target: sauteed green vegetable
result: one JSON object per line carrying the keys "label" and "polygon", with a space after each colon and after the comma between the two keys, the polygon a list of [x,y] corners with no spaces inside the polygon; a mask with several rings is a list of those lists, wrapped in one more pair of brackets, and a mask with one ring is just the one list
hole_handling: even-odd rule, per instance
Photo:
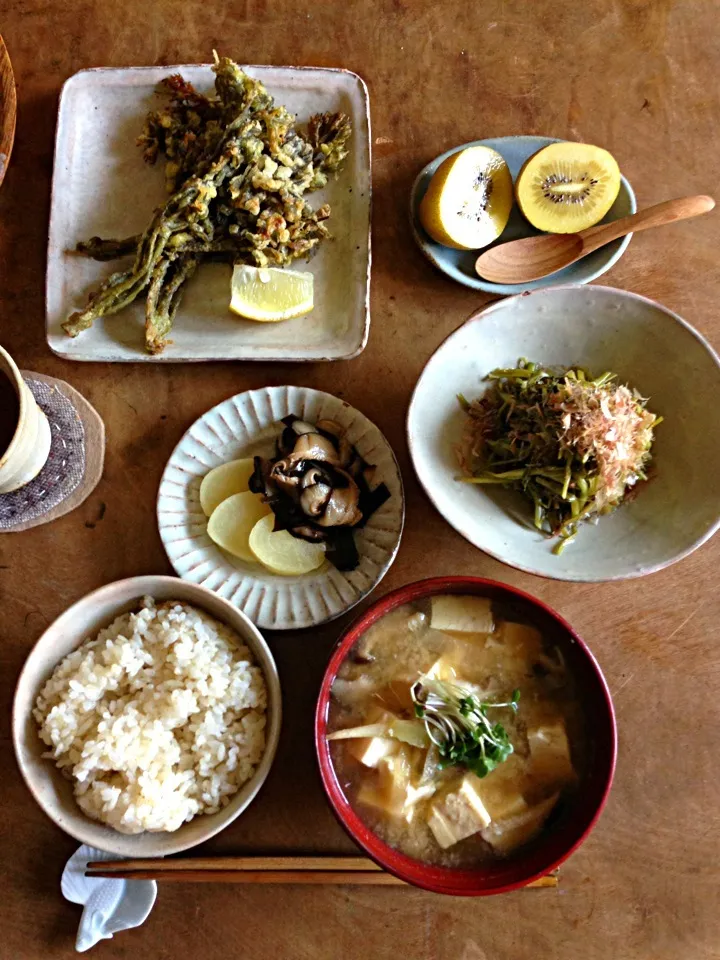
{"label": "sauteed green vegetable", "polygon": [[646,480],[655,428],[662,420],[646,408],[647,401],[631,388],[616,383],[614,374],[607,372],[595,378],[581,367],[554,370],[521,358],[515,369],[496,369],[489,375],[493,383],[483,396],[469,403],[463,396],[459,398],[468,418],[461,457],[467,475],[457,478],[466,483],[499,485],[519,490],[533,503],[535,526],[560,539],[554,550],[558,553],[575,537],[580,522],[609,513],[621,503],[639,480]]}

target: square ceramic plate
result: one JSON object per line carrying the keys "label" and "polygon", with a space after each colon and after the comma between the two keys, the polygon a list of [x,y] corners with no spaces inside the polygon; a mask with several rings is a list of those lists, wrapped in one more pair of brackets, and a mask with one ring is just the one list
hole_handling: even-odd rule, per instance
{"label": "square ceramic plate", "polygon": [[49,236],[46,299],[48,344],[55,354],[71,360],[115,362],[169,362],[211,360],[276,360],[305,361],[348,359],[360,353],[366,344],[369,326],[370,223],[370,141],[368,96],[365,84],[357,74],[337,69],[259,66],[247,67],[248,73],[263,82],[277,101],[296,114],[301,128],[314,112],[343,111],[351,117],[353,128],[350,153],[340,176],[312,196],[313,207],[329,201],[332,211],[329,226],[334,239],[324,244],[309,265],[299,260],[297,269],[309,269],[315,276],[315,308],[308,316],[276,324],[248,322],[228,312],[231,267],[220,264],[204,264],[190,283],[174,325],[171,344],[159,357],[147,354],[143,345],[144,297],[113,317],[105,318],[73,340],[60,327],[69,314],[84,306],[89,291],[118,267],[72,254],[75,244],[92,236],[123,237],[143,232],[156,206],[166,198],[162,160],[153,167],[145,164],[135,142],[147,112],[160,103],[155,87],[165,77],[178,72],[204,92],[211,90],[214,76],[208,65],[83,70],[68,79],[61,93],[57,131]]}

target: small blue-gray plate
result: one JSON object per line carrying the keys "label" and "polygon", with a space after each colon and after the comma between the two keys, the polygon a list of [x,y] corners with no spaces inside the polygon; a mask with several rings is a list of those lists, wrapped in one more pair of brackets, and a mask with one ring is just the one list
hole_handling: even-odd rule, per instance
{"label": "small blue-gray plate", "polygon": [[[549,276],[522,284],[499,284],[484,280],[476,274],[474,266],[480,251],[463,251],[444,246],[432,240],[421,225],[418,213],[420,203],[437,168],[449,156],[467,147],[480,145],[492,148],[504,157],[514,181],[527,159],[537,151],[559,139],[539,136],[511,136],[473,141],[448,150],[424,167],[413,184],[410,201],[410,220],[414,237],[424,255],[439,269],[452,279],[468,287],[499,295],[509,295],[546,287],[572,283],[584,284],[596,279],[610,269],[622,255],[630,242],[631,234],[606,245],[573,264]],[[602,222],[610,222],[636,212],[636,199],[631,186],[625,177],[621,177],[621,186],[615,202]],[[538,234],[514,204],[507,226],[494,245]]]}

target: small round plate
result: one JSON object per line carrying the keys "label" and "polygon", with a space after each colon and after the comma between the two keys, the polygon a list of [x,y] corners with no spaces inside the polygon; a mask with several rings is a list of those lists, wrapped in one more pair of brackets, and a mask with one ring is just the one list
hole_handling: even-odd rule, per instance
{"label": "small round plate", "polygon": [[[474,267],[479,251],[460,251],[438,244],[430,238],[421,225],[418,214],[419,205],[437,168],[449,156],[467,147],[480,145],[489,147],[501,154],[507,163],[514,182],[524,162],[537,151],[559,139],[539,136],[510,136],[479,140],[457,146],[445,152],[423,168],[413,184],[410,199],[410,219],[413,236],[424,255],[440,270],[452,279],[468,287],[499,295],[509,295],[547,287],[572,283],[584,284],[596,279],[610,269],[622,255],[630,242],[632,234],[608,244],[573,264],[547,277],[521,284],[507,285],[487,281],[478,276]],[[489,246],[539,234],[523,216],[515,202],[507,225],[500,238]],[[611,209],[602,222],[610,222],[636,212],[636,199],[630,183],[622,176],[620,191]]]}
{"label": "small round plate", "polygon": [[[179,576],[211,589],[232,602],[260,628],[274,630],[306,628],[336,618],[360,602],[378,584],[391,565],[398,550],[404,522],[404,494],[400,470],[392,449],[380,430],[358,410],[330,394],[304,387],[282,386],[264,388],[239,394],[213,407],[191,426],[171,455],[160,484],[157,505],[159,532],[170,561]],[[207,534],[207,520],[200,506],[199,489],[203,477],[212,468],[233,459],[273,453],[280,420],[291,413],[312,423],[322,418],[334,419],[346,429],[348,438],[367,462],[376,465],[375,482],[384,482],[392,493],[389,499],[355,535],[361,562],[355,571],[341,572],[327,562],[318,570],[300,577],[276,576],[261,566],[234,558],[216,546]]]}
{"label": "small round plate", "polygon": [[[560,580],[592,582],[623,579],[651,574],[687,556],[712,536],[720,526],[720,495],[716,481],[720,473],[720,412],[715,402],[720,393],[720,359],[692,326],[662,305],[638,295],[609,287],[572,285],[538,291],[498,301],[476,313],[444,341],[426,364],[413,393],[407,419],[408,445],[417,476],[437,510],[466,539],[496,559],[525,572]],[[594,525],[585,523],[559,557],[551,551],[555,543],[533,526],[533,510],[520,492],[458,482],[459,466],[456,452],[466,421],[456,395],[472,400],[486,391],[490,370],[515,366],[520,356],[559,368],[578,364],[592,371],[611,371],[649,400],[648,409],[664,418],[653,442],[650,481],[638,487],[636,496]]]}

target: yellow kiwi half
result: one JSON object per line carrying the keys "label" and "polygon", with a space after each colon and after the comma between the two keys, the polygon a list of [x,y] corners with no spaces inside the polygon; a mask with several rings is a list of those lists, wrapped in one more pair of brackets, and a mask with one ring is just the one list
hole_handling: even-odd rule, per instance
{"label": "yellow kiwi half", "polygon": [[434,174],[419,207],[419,218],[425,230],[435,242],[457,249],[470,250],[482,248],[498,238],[507,224],[513,201],[512,179],[506,163],[500,154],[486,146],[473,146],[459,151],[444,160]]}
{"label": "yellow kiwi half", "polygon": [[617,197],[620,186],[620,172],[617,162],[609,152],[593,145],[571,142],[557,142],[544,147],[527,160],[517,178],[515,188],[516,199],[523,214],[532,225],[542,231],[552,233],[575,233],[594,226],[607,214]]}

